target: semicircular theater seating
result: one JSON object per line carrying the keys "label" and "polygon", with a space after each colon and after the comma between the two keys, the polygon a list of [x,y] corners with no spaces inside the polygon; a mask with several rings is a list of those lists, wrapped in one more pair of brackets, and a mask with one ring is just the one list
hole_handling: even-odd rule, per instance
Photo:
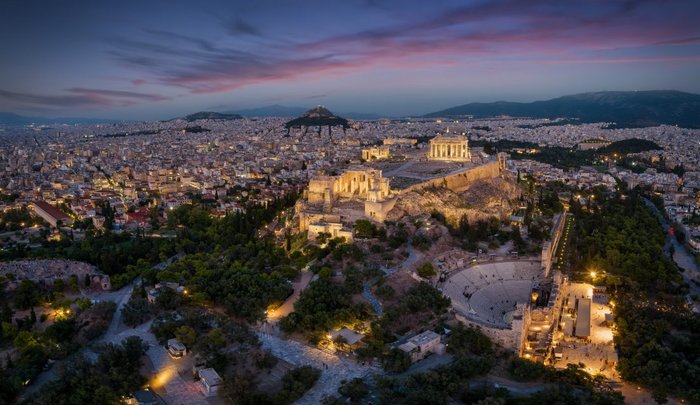
{"label": "semicircular theater seating", "polygon": [[445,292],[452,300],[454,308],[469,318],[494,327],[505,328],[510,326],[505,315],[514,310],[517,303],[525,303],[530,301],[532,288],[540,283],[542,272],[540,262],[501,262],[482,264],[465,269],[451,277],[445,288]]}

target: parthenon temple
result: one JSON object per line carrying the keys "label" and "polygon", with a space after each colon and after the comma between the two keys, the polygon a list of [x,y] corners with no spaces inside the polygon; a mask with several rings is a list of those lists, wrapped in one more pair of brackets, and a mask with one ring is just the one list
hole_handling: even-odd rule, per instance
{"label": "parthenon temple", "polygon": [[468,138],[464,135],[440,135],[430,140],[429,154],[428,156],[430,160],[455,161],[460,161],[467,162],[471,161],[471,155],[468,146]]}

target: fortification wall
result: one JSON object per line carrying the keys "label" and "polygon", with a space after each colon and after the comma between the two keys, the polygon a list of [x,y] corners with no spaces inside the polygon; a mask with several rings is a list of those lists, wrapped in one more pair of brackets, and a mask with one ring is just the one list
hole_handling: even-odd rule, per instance
{"label": "fortification wall", "polygon": [[477,180],[483,179],[496,178],[501,174],[499,162],[496,160],[480,165],[465,169],[464,171],[433,179],[413,185],[401,191],[403,192],[414,191],[429,187],[445,187],[455,192],[460,192],[466,190],[471,184]]}
{"label": "fortification wall", "polygon": [[467,326],[476,328],[485,334],[494,342],[506,349],[518,354],[522,352],[527,335],[526,332],[530,324],[530,309],[528,304],[518,304],[515,316],[509,328],[491,326],[469,318],[458,312],[454,312],[456,320]]}
{"label": "fortification wall", "polygon": [[376,221],[381,222],[385,220],[387,215],[393,208],[396,203],[397,199],[396,197],[390,199],[381,201],[365,201],[364,212],[365,216],[369,219]]}
{"label": "fortification wall", "polygon": [[339,223],[341,220],[340,215],[334,214],[322,213],[306,212],[299,210],[299,228],[300,232],[308,230],[310,225],[314,223],[324,222],[325,223]]}
{"label": "fortification wall", "polygon": [[519,315],[518,319],[514,319],[511,327],[513,334],[513,339],[517,345],[511,348],[520,355],[522,354],[527,338],[527,331],[531,322],[531,312],[529,304],[525,303],[518,304],[518,311]]}
{"label": "fortification wall", "polygon": [[522,339],[522,331],[519,326],[512,329],[505,329],[490,327],[476,321],[470,319],[456,312],[455,314],[456,319],[466,326],[477,328],[486,335],[494,342],[502,347],[515,353],[519,352]]}
{"label": "fortification wall", "polygon": [[554,259],[564,228],[566,221],[567,214],[566,211],[554,217],[554,223],[551,234],[551,239],[543,244],[542,253],[542,261],[545,277],[549,276]]}

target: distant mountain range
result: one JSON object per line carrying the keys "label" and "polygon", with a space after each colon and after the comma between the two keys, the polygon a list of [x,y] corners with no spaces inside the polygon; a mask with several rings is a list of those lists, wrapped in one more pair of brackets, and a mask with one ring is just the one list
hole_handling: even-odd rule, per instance
{"label": "distant mountain range", "polygon": [[79,124],[86,124],[93,125],[98,124],[117,123],[123,121],[111,119],[89,118],[61,117],[57,118],[35,117],[22,116],[17,114],[6,112],[0,112],[0,125],[14,126],[39,125],[51,125],[66,124],[70,125]]}
{"label": "distant mountain range", "polygon": [[246,117],[295,117],[303,114],[308,108],[292,106],[284,106],[275,104],[267,106],[245,109],[229,111],[224,111],[224,113],[231,114],[237,114]]}
{"label": "distant mountain range", "polygon": [[[256,108],[238,110],[226,111],[223,113],[234,114],[238,114],[245,117],[297,117],[303,115],[309,108],[294,106],[284,106],[275,104]],[[377,114],[369,113],[348,112],[344,113],[340,113],[339,115],[354,120],[374,120],[387,117]]]}
{"label": "distant mountain range", "polygon": [[425,115],[426,118],[471,116],[478,117],[493,117],[506,115],[516,117],[547,118],[575,118],[583,122],[615,122],[618,126],[637,127],[655,126],[661,124],[678,125],[682,127],[700,128],[700,95],[670,90],[661,91],[595,92],[565,96],[549,100],[523,103],[501,101],[492,103],[472,103],[450,108]]}
{"label": "distant mountain range", "polygon": [[[503,116],[541,118],[565,118],[576,119],[580,122],[614,122],[620,127],[641,127],[667,124],[690,128],[700,128],[700,95],[670,90],[659,91],[595,92],[564,96],[548,100],[525,103],[500,101],[491,103],[470,103],[427,114],[422,117],[426,118],[474,116],[479,118]],[[303,107],[274,105],[256,108],[221,112],[199,112],[181,118],[191,122],[198,119],[239,119],[243,117],[301,117],[308,109]],[[63,117],[59,118],[31,117],[0,111],[0,125],[15,126],[37,125],[82,124],[92,125],[125,122],[112,119]],[[368,113],[350,113],[338,113],[339,117],[355,120],[375,120],[389,117]]]}
{"label": "distant mountain range", "polygon": [[202,119],[223,120],[233,120],[242,119],[243,117],[238,114],[227,113],[211,112],[204,111],[195,113],[182,117],[185,121],[191,122]]}

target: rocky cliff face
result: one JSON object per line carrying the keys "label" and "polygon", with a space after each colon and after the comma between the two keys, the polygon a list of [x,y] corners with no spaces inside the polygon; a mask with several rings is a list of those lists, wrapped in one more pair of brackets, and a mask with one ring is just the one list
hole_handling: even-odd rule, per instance
{"label": "rocky cliff face", "polygon": [[407,192],[399,196],[397,203],[387,216],[387,220],[397,220],[407,215],[412,216],[438,211],[444,215],[450,223],[456,224],[462,216],[466,215],[470,223],[494,217],[502,219],[509,215],[515,206],[515,202],[520,195],[520,189],[512,180],[500,178],[476,180],[464,191],[457,193],[443,187],[433,187]]}

